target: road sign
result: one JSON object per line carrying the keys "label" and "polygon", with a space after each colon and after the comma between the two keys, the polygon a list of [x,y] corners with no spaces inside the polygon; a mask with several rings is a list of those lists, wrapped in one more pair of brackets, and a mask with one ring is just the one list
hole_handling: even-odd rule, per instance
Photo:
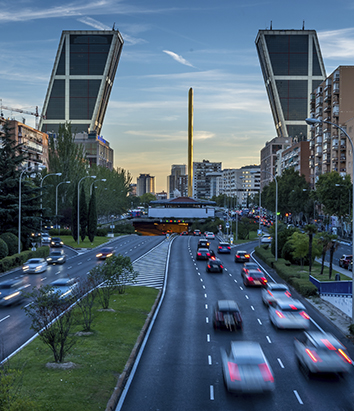
{"label": "road sign", "polygon": [[229,228],[230,227],[228,221],[226,224],[226,228]]}
{"label": "road sign", "polygon": [[262,235],[262,230],[260,229],[257,230],[257,235],[260,236]]}

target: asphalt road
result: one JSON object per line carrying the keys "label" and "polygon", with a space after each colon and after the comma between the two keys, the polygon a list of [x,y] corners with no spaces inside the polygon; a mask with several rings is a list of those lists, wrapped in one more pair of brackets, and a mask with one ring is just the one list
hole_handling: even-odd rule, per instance
{"label": "asphalt road", "polygon": [[[269,321],[268,310],[262,303],[260,289],[244,287],[240,274],[242,265],[234,263],[234,254],[220,256],[226,267],[223,274],[206,273],[204,261],[195,261],[196,247],[198,238],[180,236],[173,242],[171,252],[165,297],[141,356],[132,375],[128,386],[117,407],[117,411],[144,410],[194,411],[199,410],[296,410],[347,411],[354,410],[354,394],[352,389],[354,382],[354,371],[345,379],[334,376],[320,377],[308,380],[299,369],[295,359],[293,341],[302,331],[276,330]],[[229,346],[231,340],[246,340],[259,342],[274,372],[276,388],[271,395],[246,396],[237,396],[229,394],[224,387],[222,374],[220,348]],[[244,325],[243,332],[214,331],[212,324],[213,305],[220,299],[235,299],[241,307]],[[354,358],[354,346],[346,341],[343,334],[304,300],[303,301],[312,320],[311,329],[322,329],[336,335],[347,347],[352,358]],[[251,251],[257,242],[241,246],[247,251]],[[273,271],[268,274],[276,281],[281,281]],[[210,246],[216,251],[217,240]],[[295,293],[295,297],[302,298]]]}
{"label": "asphalt road", "polygon": [[[12,271],[1,276],[1,280],[16,278],[20,277],[25,280],[25,291],[29,292],[35,287],[46,285],[59,278],[64,277],[80,277],[86,275],[95,265],[103,263],[95,258],[97,250],[76,251],[64,246],[67,257],[67,261],[62,265],[50,265],[45,273],[37,274],[24,274],[21,268]],[[22,308],[30,302],[26,299],[23,303],[7,307],[0,307],[0,359],[2,360],[11,354],[32,337],[34,333],[30,328],[30,321]],[[128,235],[130,236],[119,237],[111,241],[110,244],[114,249],[116,254],[121,254],[125,256],[129,256],[133,261],[147,252],[152,248],[164,240],[164,237],[143,237],[135,235]]]}

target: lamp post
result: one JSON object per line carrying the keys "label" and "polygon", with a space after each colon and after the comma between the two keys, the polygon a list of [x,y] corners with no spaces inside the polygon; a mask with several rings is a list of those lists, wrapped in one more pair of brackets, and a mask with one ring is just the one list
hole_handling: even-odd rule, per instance
{"label": "lamp post", "polygon": [[41,179],[40,188],[40,196],[41,194],[40,203],[41,216],[40,225],[40,231],[42,235],[42,189],[43,183],[46,178],[50,176],[60,176],[63,174],[61,173],[51,173],[46,175]]}
{"label": "lamp post", "polygon": [[77,242],[79,246],[79,242],[80,224],[80,211],[79,207],[80,197],[80,189],[79,191],[81,181],[82,181],[86,178],[91,178],[96,179],[96,176],[85,176],[79,180],[78,186],[77,201]]}
{"label": "lamp post", "polygon": [[[96,181],[95,181],[91,183],[90,188],[90,197],[92,195],[92,191],[93,183],[94,185]],[[100,181],[105,182],[106,180],[104,177],[103,179],[97,180]]]}
{"label": "lamp post", "polygon": [[[58,213],[58,187],[62,184],[66,183],[67,184],[72,183],[69,181],[63,181],[59,183],[56,187],[56,210],[55,214],[56,218],[56,223],[58,226],[57,222],[58,218],[57,219]],[[59,228],[59,236],[60,234],[60,226]]]}
{"label": "lamp post", "polygon": [[[338,129],[347,137],[351,145],[353,158],[352,161],[352,182],[353,180],[352,189],[353,189],[352,194],[352,198],[354,199],[354,145],[352,140],[345,130],[341,127],[336,124],[326,120],[321,120],[313,118],[308,118],[305,120],[307,124],[313,126],[317,124],[321,124],[324,123],[329,124]],[[352,273],[352,322],[354,319],[354,273]],[[354,255],[354,201],[353,202],[353,207],[352,230],[352,255]]]}

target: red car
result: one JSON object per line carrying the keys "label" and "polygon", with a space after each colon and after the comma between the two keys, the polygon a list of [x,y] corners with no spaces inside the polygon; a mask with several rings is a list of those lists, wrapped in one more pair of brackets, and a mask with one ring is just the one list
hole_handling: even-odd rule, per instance
{"label": "red car", "polygon": [[267,284],[267,280],[264,274],[258,270],[251,269],[246,272],[242,271],[241,274],[243,278],[243,282],[245,286],[264,286]]}

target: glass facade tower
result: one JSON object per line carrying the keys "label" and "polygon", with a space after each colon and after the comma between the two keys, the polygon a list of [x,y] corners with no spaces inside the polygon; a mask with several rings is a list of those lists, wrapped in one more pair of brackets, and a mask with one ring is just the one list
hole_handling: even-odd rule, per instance
{"label": "glass facade tower", "polygon": [[326,77],[324,65],[316,32],[312,30],[259,30],[255,41],[261,68],[278,137],[293,137],[300,141],[307,140],[310,130],[304,121],[310,114],[310,98],[312,92]]}
{"label": "glass facade tower", "polygon": [[60,124],[70,121],[72,125],[72,131],[76,133],[87,132],[94,132],[100,134],[123,45],[123,39],[119,31],[63,31],[59,45],[43,108],[43,114],[38,129],[47,133],[57,133]]}

